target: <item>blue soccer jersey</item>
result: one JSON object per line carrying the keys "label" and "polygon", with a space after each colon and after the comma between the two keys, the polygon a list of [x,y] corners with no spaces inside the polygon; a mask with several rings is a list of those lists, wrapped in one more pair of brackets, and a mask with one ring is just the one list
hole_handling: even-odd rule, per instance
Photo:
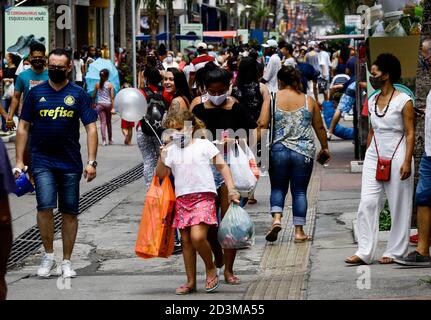
{"label": "blue soccer jersey", "polygon": [[82,88],[70,82],[63,88],[59,91],[54,90],[47,80],[31,90],[24,102],[21,115],[21,119],[31,124],[31,139],[30,146],[32,157],[32,168],[47,168],[70,172],[82,172],[83,166],[80,151],[80,125],[79,121],[81,120],[84,126],[97,121],[97,112],[91,108],[91,101],[85,92]]}

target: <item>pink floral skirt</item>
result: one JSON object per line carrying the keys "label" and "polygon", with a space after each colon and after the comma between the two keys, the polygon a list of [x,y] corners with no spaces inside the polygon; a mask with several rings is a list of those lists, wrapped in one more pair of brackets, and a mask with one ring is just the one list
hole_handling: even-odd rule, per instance
{"label": "pink floral skirt", "polygon": [[216,194],[208,192],[206,193],[197,193],[181,196],[176,199],[174,223],[172,227],[175,228],[182,229],[203,223],[209,225],[218,225],[216,211]]}

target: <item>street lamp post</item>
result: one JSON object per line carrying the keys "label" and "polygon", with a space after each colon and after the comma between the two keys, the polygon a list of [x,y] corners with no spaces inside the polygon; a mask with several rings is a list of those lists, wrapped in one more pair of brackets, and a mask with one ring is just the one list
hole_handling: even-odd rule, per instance
{"label": "street lamp post", "polygon": [[246,5],[245,7],[246,23],[246,29],[250,29],[249,26],[249,20],[250,12],[252,8],[252,6],[250,5]]}
{"label": "street lamp post", "polygon": [[272,29],[274,16],[275,16],[274,13],[272,13],[272,12],[268,14],[268,18],[269,26],[267,26],[268,29]]}

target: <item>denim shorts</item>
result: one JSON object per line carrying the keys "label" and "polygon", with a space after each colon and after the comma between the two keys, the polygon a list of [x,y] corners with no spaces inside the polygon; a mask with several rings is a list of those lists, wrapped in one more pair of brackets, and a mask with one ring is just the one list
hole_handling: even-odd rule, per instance
{"label": "denim shorts", "polygon": [[34,168],[33,173],[35,184],[37,203],[37,210],[40,211],[53,209],[57,209],[57,194],[58,196],[58,208],[61,213],[76,215],[79,215],[79,202],[81,173],[70,173],[44,168]]}
{"label": "denim shorts", "polygon": [[423,156],[420,166],[419,173],[419,181],[417,186],[416,195],[416,206],[424,206],[431,207],[431,156]]}

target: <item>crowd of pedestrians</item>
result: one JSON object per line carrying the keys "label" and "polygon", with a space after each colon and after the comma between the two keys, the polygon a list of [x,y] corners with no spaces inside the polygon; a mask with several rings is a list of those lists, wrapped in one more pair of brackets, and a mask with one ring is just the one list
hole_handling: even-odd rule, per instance
{"label": "crowd of pedestrians", "polygon": [[[147,100],[149,113],[137,124],[121,120],[125,145],[132,145],[132,133],[136,129],[138,146],[143,156],[145,189],[149,187],[155,175],[162,179],[168,176],[173,181],[176,197],[173,228],[177,229],[175,244],[178,251],[183,253],[187,282],[175,290],[180,295],[196,292],[196,252],[203,259],[206,270],[205,290],[210,293],[219,287],[222,267],[224,281],[231,286],[242,282],[234,271],[236,249],[223,249],[217,238],[217,230],[232,202],[245,206],[257,203],[252,193],[245,197],[235,187],[225,150],[234,142],[247,147],[256,136],[257,154],[269,147],[269,172],[271,191],[269,212],[273,222],[266,234],[266,241],[275,242],[281,229],[286,196],[291,188],[295,242],[312,241],[312,236],[304,232],[308,204],[307,191],[315,161],[323,165],[331,159],[328,143],[341,116],[349,113],[355,103],[351,92],[359,80],[356,76],[357,51],[347,46],[329,50],[326,43],[289,43],[270,39],[261,46],[240,46],[215,49],[205,43],[199,43],[194,51],[176,54],[161,46],[157,49],[142,50],[139,57],[138,88]],[[96,59],[106,58],[106,51],[92,46],[73,53],[55,48],[46,59],[43,45],[36,43],[30,47],[29,65],[17,76],[20,64],[25,64],[17,56],[8,55],[3,88],[13,86],[13,91],[4,97],[0,112],[4,118],[3,129],[7,131],[15,126],[13,117],[19,114],[20,120],[17,130],[15,174],[28,170],[36,190],[37,218],[45,253],[37,273],[41,277],[49,277],[56,263],[53,254],[54,225],[53,210],[58,207],[63,216],[63,258],[61,269],[64,277],[76,277],[71,258],[78,228],[79,184],[83,173],[88,182],[96,178],[98,139],[96,120],[100,120],[101,146],[113,145],[112,120],[116,90],[110,80],[110,70],[99,70],[99,80],[89,96],[85,76]],[[375,259],[378,225],[377,220],[383,193],[387,194],[392,217],[392,227],[387,249],[379,261],[383,264],[394,263],[430,263],[428,246],[431,205],[429,111],[426,120],[426,154],[422,161],[416,202],[419,206],[420,248],[406,258],[413,201],[413,166],[414,127],[412,98],[394,88],[401,75],[401,64],[392,54],[381,54],[372,65],[370,82],[374,88],[382,91],[369,102],[368,112],[371,125],[362,181],[361,201],[358,212],[358,251],[345,262],[351,264],[372,263]],[[10,215],[8,209],[0,214],[1,241],[0,298],[5,296],[4,267],[10,244]],[[0,158],[0,203],[7,209],[7,194],[14,188],[7,156]],[[323,102],[337,100],[335,114],[326,129],[321,115],[322,101],[318,95],[323,93]],[[79,141],[80,121],[88,133],[87,165],[82,165]],[[390,179],[375,170],[387,170],[382,158],[391,159],[389,169]],[[251,136],[241,139],[230,132],[251,131]],[[204,128],[209,135],[195,136]],[[0,155],[5,154],[4,147],[0,143]],[[269,137],[263,135],[264,129],[269,129]],[[121,60],[122,50],[115,55]]]}

